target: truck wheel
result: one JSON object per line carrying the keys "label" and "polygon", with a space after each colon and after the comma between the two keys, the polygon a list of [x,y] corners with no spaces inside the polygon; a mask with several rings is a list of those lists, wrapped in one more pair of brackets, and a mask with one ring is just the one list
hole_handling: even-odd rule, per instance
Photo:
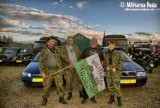
{"label": "truck wheel", "polygon": [[149,69],[148,72],[151,73],[152,73],[153,69]]}

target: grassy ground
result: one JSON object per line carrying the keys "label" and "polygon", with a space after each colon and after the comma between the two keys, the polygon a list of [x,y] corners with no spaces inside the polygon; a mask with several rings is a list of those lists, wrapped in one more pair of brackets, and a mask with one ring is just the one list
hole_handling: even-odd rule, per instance
{"label": "grassy ground", "polygon": [[[43,88],[31,87],[24,87],[21,82],[21,74],[25,66],[0,66],[0,108],[41,108],[41,97],[43,90]],[[154,72],[150,74],[148,72],[148,80],[146,85],[142,87],[126,88],[122,88],[121,90],[122,92],[123,108],[159,108],[160,106],[160,67],[156,69],[154,69]],[[73,96],[72,100],[68,101],[68,105],[63,105],[59,103],[58,104],[58,99],[55,88],[53,86],[50,96],[49,101],[46,107],[44,108],[117,108],[117,101],[115,101],[112,105],[108,105],[107,102],[109,98],[109,94],[107,90],[104,91],[100,93],[96,96],[96,98],[98,102],[97,104],[93,104],[92,102],[88,100],[86,104],[82,105],[81,104],[81,98],[78,97],[79,94],[78,94],[77,90],[74,90]]]}

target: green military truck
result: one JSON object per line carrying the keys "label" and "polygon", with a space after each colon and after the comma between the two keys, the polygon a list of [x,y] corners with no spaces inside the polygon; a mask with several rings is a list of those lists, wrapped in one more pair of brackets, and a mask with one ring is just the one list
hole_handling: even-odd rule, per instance
{"label": "green military truck", "polygon": [[127,53],[128,53],[128,41],[125,35],[118,35],[114,34],[116,35],[104,35],[102,45],[104,47],[108,46],[108,42],[111,41],[111,40],[116,42],[116,49],[118,50],[122,50]]}
{"label": "green military truck", "polygon": [[[39,40],[34,42],[33,49],[33,55],[35,55],[43,49],[47,44],[47,39],[50,37],[41,37]],[[54,36],[55,41],[56,39],[55,46],[62,46],[65,41],[63,38],[55,37]]]}

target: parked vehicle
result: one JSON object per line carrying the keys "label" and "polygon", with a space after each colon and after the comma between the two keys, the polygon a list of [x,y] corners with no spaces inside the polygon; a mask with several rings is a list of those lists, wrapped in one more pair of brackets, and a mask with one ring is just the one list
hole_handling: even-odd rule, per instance
{"label": "parked vehicle", "polygon": [[12,62],[15,63],[19,64],[20,63],[30,63],[33,57],[32,53],[32,49],[28,49],[24,48],[26,49],[22,49],[18,55],[14,57],[13,56]]}
{"label": "parked vehicle", "polygon": [[132,57],[134,60],[136,62],[142,66],[143,61],[143,57],[148,55],[151,56],[152,56],[152,52],[150,48],[150,43],[148,42],[135,42],[133,43],[132,52]]}
{"label": "parked vehicle", "polygon": [[33,47],[33,55],[35,55],[39,52],[47,45],[47,41],[45,40],[38,40],[40,41],[35,41]]}
{"label": "parked vehicle", "polygon": [[11,63],[11,62],[13,58],[14,57],[19,53],[20,53],[21,48],[11,48],[7,47],[9,48],[5,48],[4,52],[1,54],[0,55],[0,63],[2,63],[6,62]]}
{"label": "parked vehicle", "polygon": [[102,46],[104,47],[108,46],[108,42],[112,40],[116,42],[116,49],[122,50],[123,51],[127,53],[128,53],[128,46],[127,42],[128,44],[127,39],[125,35],[104,35],[103,40]]}
{"label": "parked vehicle", "polygon": [[[35,55],[43,49],[47,44],[47,39],[50,37],[41,37],[39,41],[35,41],[33,47],[33,55]],[[65,41],[64,40],[64,39],[58,37],[54,37],[55,41],[55,46],[62,46]]]}
{"label": "parked vehicle", "polygon": [[[121,86],[144,86],[146,84],[147,80],[147,75],[143,67],[142,67],[131,59],[124,51],[120,50],[118,50],[122,57],[124,61],[123,63],[123,67],[122,71],[121,78],[120,82]],[[108,48],[104,47],[103,46],[103,51],[104,55],[108,52]]]}
{"label": "parked vehicle", "polygon": [[156,46],[156,52],[160,57],[160,42],[158,42]]}
{"label": "parked vehicle", "polygon": [[144,59],[143,63],[142,63],[144,68],[147,72],[152,73],[152,72],[154,68],[154,62],[151,58],[150,56],[146,56]]}
{"label": "parked vehicle", "polygon": [[5,47],[0,47],[0,54],[4,53]]}

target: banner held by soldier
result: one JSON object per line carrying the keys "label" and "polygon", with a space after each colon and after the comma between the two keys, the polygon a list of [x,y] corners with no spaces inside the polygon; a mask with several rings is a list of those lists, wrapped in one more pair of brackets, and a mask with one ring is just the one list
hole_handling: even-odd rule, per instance
{"label": "banner held by soldier", "polygon": [[90,98],[94,97],[97,93],[105,89],[104,75],[103,69],[99,58],[98,55],[99,54],[95,54],[91,56],[78,62],[74,64],[74,68],[75,67],[80,78],[83,84],[87,94],[89,98]]}

